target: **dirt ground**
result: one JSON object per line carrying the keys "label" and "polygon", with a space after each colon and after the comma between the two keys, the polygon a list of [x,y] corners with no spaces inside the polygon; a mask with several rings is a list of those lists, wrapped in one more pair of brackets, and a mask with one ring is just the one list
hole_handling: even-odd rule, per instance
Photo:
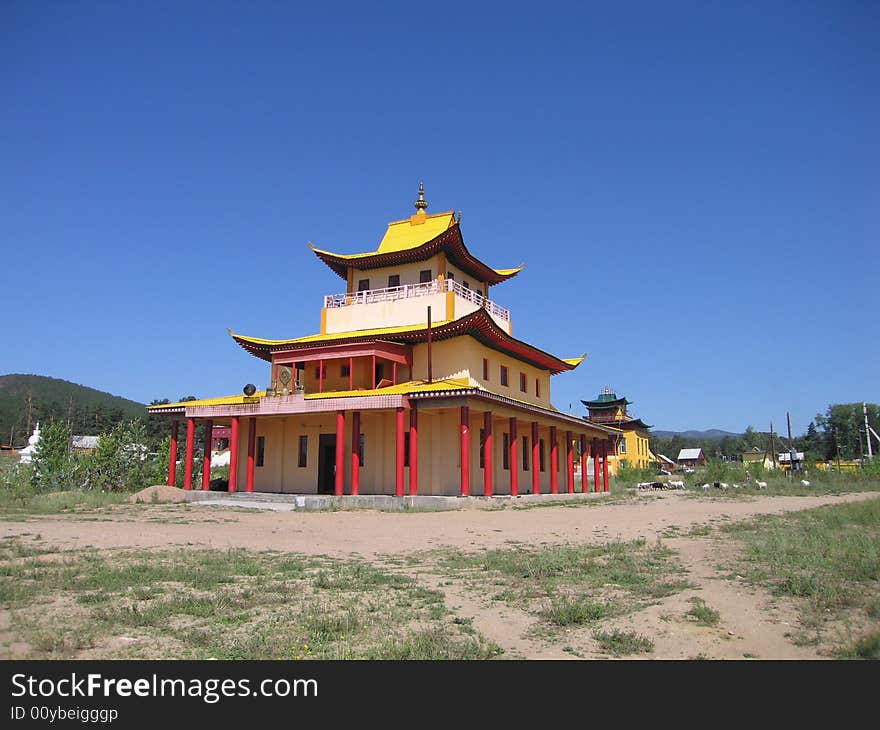
{"label": "dirt ground", "polygon": [[[25,536],[56,548],[164,548],[269,550],[334,557],[356,556],[413,575],[426,586],[444,592],[447,604],[483,635],[504,648],[506,657],[557,659],[602,656],[590,637],[574,630],[548,636],[537,630],[535,616],[492,600],[416,561],[399,560],[426,550],[446,548],[474,551],[516,544],[598,543],[642,537],[652,542],[659,538],[676,552],[693,587],[663,599],[635,613],[605,623],[608,629],[634,630],[653,639],[656,649],[645,658],[757,658],[780,659],[823,658],[816,646],[796,646],[789,636],[797,625],[797,606],[729,576],[724,567],[735,555],[736,543],[716,535],[680,536],[695,527],[712,527],[762,514],[772,514],[876,497],[877,493],[808,497],[760,497],[748,500],[695,498],[675,493],[661,493],[626,502],[574,507],[546,507],[518,510],[401,513],[364,511],[334,512],[260,512],[188,505],[125,506],[106,512],[56,516],[37,516],[0,522],[0,537]],[[685,615],[697,596],[721,614],[718,626],[700,626]]]}

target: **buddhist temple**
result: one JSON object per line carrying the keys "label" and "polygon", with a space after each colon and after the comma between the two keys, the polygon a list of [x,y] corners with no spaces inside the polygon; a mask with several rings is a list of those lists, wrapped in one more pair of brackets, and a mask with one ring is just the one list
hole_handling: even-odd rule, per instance
{"label": "buddhist temple", "polygon": [[627,414],[627,406],[632,403],[625,398],[619,396],[609,387],[605,387],[595,400],[581,400],[590,414],[586,417],[591,423],[613,427],[619,434],[616,452],[610,459],[612,472],[614,472],[614,466],[625,462],[633,468],[650,468],[657,460],[650,450],[648,429],[652,428],[639,418]]}
{"label": "buddhist temple", "polygon": [[[218,427],[229,440],[229,491],[294,493],[487,496],[608,490],[608,457],[619,432],[611,426],[562,413],[551,405],[551,377],[577,369],[584,357],[558,357],[513,336],[511,311],[497,302],[491,289],[519,274],[523,267],[494,268],[476,257],[465,244],[459,219],[452,211],[430,214],[421,183],[413,216],[390,223],[376,249],[363,253],[339,253],[310,245],[315,257],[340,279],[340,292],[324,296],[317,333],[278,340],[230,332],[231,340],[248,354],[266,362],[267,386],[261,391],[250,385],[239,395],[153,406],[148,410],[171,420],[168,484],[176,484],[179,426],[186,424],[183,488],[210,488],[212,435]],[[204,422],[207,436],[198,456],[203,462],[201,485],[193,485],[194,433],[198,422]],[[589,456],[596,455],[593,479],[575,479],[575,461],[580,458],[584,476]]]}

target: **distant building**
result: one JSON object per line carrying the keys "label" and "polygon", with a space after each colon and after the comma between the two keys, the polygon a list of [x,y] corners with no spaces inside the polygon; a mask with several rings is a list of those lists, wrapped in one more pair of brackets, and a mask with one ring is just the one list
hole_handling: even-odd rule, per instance
{"label": "distant building", "polygon": [[706,462],[706,458],[702,448],[688,448],[686,449],[681,449],[677,460],[680,467],[688,467],[703,466]]}
{"label": "distant building", "polygon": [[659,467],[666,470],[671,472],[675,470],[676,466],[676,462],[662,454],[656,454],[656,461]]}
{"label": "distant building", "polygon": [[627,413],[627,406],[632,403],[623,397],[618,397],[614,391],[606,386],[594,401],[581,400],[588,409],[590,415],[586,418],[591,422],[612,427],[622,432],[617,444],[616,454],[609,456],[609,466],[626,461],[629,466],[636,468],[649,468],[656,459],[650,450],[648,431],[651,427],[638,418],[632,416]]}
{"label": "distant building", "polygon": [[71,449],[74,454],[85,455],[90,454],[98,448],[99,436],[77,435],[73,435],[71,438]]}

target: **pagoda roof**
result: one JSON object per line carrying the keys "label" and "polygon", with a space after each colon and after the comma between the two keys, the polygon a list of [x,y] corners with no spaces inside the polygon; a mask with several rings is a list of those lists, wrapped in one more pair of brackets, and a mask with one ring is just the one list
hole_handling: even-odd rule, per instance
{"label": "pagoda roof", "polygon": [[618,398],[615,393],[602,393],[594,400],[581,400],[584,405],[593,410],[599,410],[628,405],[632,403],[624,397]]}
{"label": "pagoda roof", "polygon": [[464,244],[459,225],[451,211],[430,215],[418,214],[407,219],[390,223],[377,251],[352,254],[340,254],[310,246],[316,255],[320,259],[342,278],[347,279],[349,267],[354,266],[362,270],[373,269],[426,260],[441,252],[445,253],[449,261],[462,270],[491,285],[500,283],[516,275],[523,267],[503,269],[494,269],[472,255]]}
{"label": "pagoda roof", "polygon": [[[438,322],[431,326],[432,340],[438,341],[468,335],[495,350],[503,352],[538,368],[548,370],[553,374],[573,370],[586,358],[586,354],[576,358],[559,358],[513,337],[500,327],[485,309],[478,309],[458,319]],[[426,323],[419,325],[409,325],[313,335],[294,339],[274,340],[243,336],[229,330],[230,335],[245,350],[259,358],[271,362],[273,352],[310,348],[322,344],[343,344],[376,341],[383,341],[404,344],[414,344],[427,341],[428,328]]]}

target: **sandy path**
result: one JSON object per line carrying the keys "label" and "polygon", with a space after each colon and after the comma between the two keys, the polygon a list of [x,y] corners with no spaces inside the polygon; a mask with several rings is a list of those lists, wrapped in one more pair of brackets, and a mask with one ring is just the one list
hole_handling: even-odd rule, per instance
{"label": "sandy path", "polygon": [[597,542],[612,539],[655,538],[669,528],[745,519],[755,515],[807,509],[823,505],[876,497],[879,493],[860,493],[838,496],[796,497],[760,497],[750,501],[698,499],[669,492],[628,502],[599,505],[512,510],[405,513],[386,513],[367,511],[335,512],[257,512],[208,507],[157,506],[124,508],[98,516],[51,516],[0,522],[0,538],[21,534],[39,534],[44,542],[63,548],[98,548],[195,546],[279,551],[339,557],[355,555],[370,559],[385,555],[398,555],[446,546],[469,550],[497,547],[513,541],[533,545],[566,542]]}
{"label": "sandy path", "polygon": [[[356,555],[408,574],[427,587],[444,592],[446,604],[484,636],[504,648],[506,657],[537,659],[603,658],[589,628],[571,628],[551,636],[535,630],[540,621],[533,615],[475,592],[460,580],[433,572],[430,564],[399,562],[396,557],[428,549],[453,547],[470,551],[496,547],[515,542],[534,545],[563,542],[595,542],[642,537],[652,541],[674,526],[684,531],[695,525],[714,525],[764,515],[878,497],[877,492],[815,497],[759,497],[749,501],[689,498],[675,493],[651,495],[635,501],[602,505],[514,510],[429,513],[333,512],[322,513],[258,512],[199,507],[151,506],[77,517],[55,516],[0,522],[0,537],[23,535],[60,548],[164,548],[180,546],[199,548],[270,550],[339,557]],[[603,622],[603,629],[634,630],[653,639],[655,651],[641,657],[671,659],[702,657],[723,659],[758,658],[791,659],[821,658],[813,647],[797,647],[786,635],[798,625],[796,604],[721,575],[717,567],[731,560],[735,543],[717,538],[664,538],[665,544],[676,551],[694,586],[620,619]],[[686,616],[696,596],[721,613],[720,623],[714,627],[699,626]]]}

